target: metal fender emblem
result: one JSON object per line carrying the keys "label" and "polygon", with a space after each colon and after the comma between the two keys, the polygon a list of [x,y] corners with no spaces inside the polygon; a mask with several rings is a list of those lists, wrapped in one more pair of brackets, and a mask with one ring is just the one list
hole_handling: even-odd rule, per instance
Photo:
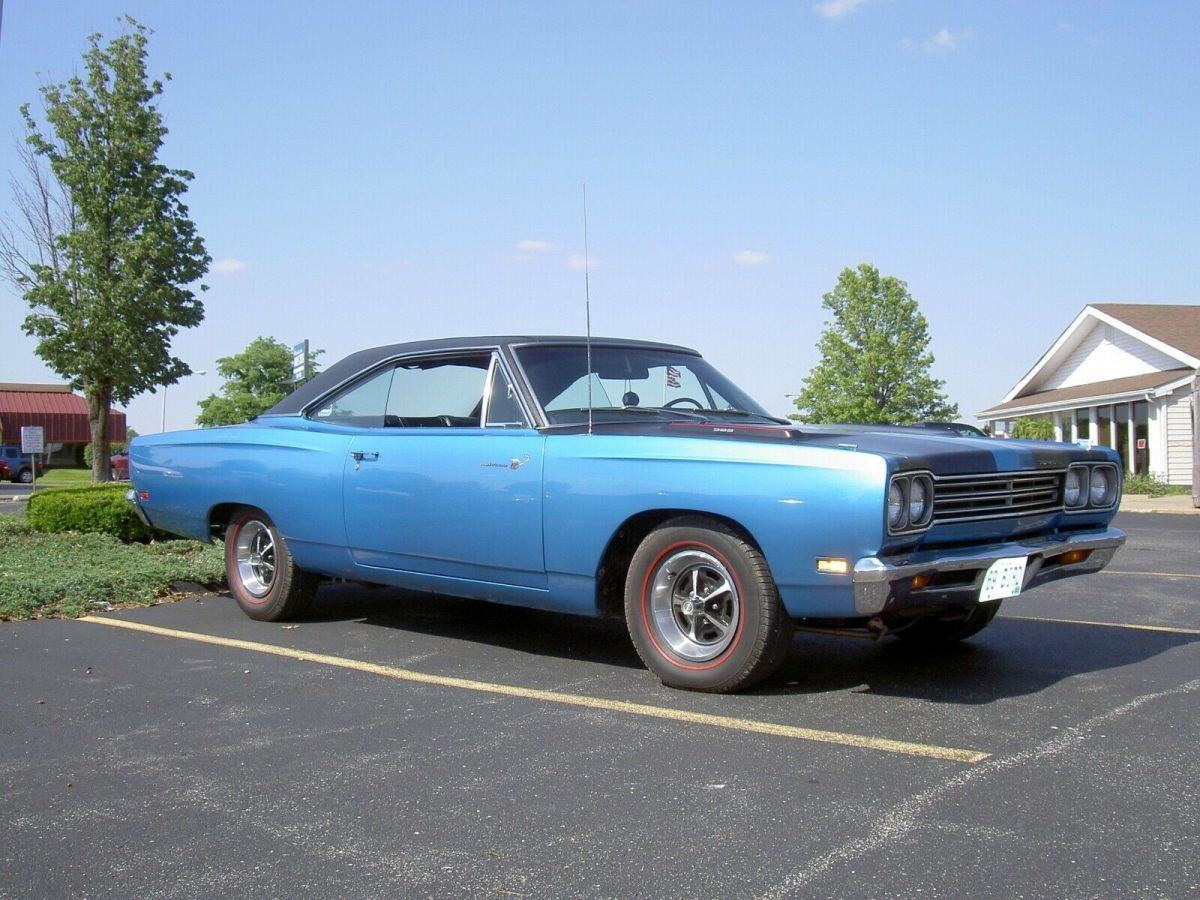
{"label": "metal fender emblem", "polygon": [[532,460],[530,454],[526,453],[522,459],[512,458],[508,463],[494,462],[486,462],[480,463],[481,467],[501,468],[507,468],[515,471]]}

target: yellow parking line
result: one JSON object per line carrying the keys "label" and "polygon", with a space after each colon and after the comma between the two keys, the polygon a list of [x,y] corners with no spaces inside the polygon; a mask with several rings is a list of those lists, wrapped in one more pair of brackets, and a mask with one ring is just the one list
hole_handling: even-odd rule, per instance
{"label": "yellow parking line", "polygon": [[1130,576],[1165,577],[1172,578],[1200,578],[1200,574],[1190,573],[1141,572],[1132,571],[1102,569],[1101,574],[1109,575]]}
{"label": "yellow parking line", "polygon": [[1200,629],[1195,629],[1178,627],[1160,626],[1080,620],[1075,620],[1041,617],[1010,615],[1005,614],[1001,618],[1006,619],[1045,622],[1059,624],[1066,624],[1096,626],[1188,635],[1200,635]]}
{"label": "yellow parking line", "polygon": [[749,732],[971,764],[986,760],[991,755],[982,752],[899,741],[750,720],[617,700],[423,673],[407,669],[299,650],[287,647],[164,628],[108,617],[87,616],[77,620],[164,636],[239,649],[354,670],[411,682],[549,702]]}

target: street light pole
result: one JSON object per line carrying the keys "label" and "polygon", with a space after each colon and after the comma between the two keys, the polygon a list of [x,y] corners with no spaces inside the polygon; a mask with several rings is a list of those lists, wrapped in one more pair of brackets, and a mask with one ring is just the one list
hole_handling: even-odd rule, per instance
{"label": "street light pole", "polygon": [[[166,420],[166,401],[167,385],[163,384],[161,392],[162,400],[160,432],[165,432]],[[207,374],[206,370],[199,370],[189,373],[192,375],[198,375],[202,376]]]}

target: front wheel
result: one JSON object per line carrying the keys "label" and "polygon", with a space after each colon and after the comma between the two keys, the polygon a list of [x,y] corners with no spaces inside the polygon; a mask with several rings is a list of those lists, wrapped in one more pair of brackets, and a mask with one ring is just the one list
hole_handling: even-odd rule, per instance
{"label": "front wheel", "polygon": [[718,522],[700,517],[685,517],[669,521],[646,537],[631,560],[626,582],[625,605],[627,624],[634,646],[649,669],[669,686],[712,692],[731,692],[749,687],[775,672],[791,647],[793,622],[783,609],[776,586],[763,555],[733,530]]}
{"label": "front wheel", "polygon": [[304,609],[314,594],[317,581],[316,577],[297,568],[283,538],[268,517],[258,510],[244,509],[238,511],[230,521],[225,537],[225,554],[226,576],[231,592],[242,610],[254,620],[277,621],[293,617]]}
{"label": "front wheel", "polygon": [[31,469],[21,469],[18,475],[18,481],[23,484],[30,484],[33,480],[33,474]]}

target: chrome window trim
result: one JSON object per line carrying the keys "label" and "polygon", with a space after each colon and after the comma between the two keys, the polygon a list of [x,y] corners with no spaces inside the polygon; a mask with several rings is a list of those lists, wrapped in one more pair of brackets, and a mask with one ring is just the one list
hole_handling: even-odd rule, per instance
{"label": "chrome window trim", "polygon": [[517,382],[510,373],[502,355],[497,347],[497,352],[493,352],[485,378],[484,394],[480,417],[480,428],[506,430],[514,425],[489,425],[488,421],[491,405],[494,374],[497,368],[508,382],[514,389],[515,398],[523,419],[519,427],[530,428],[532,420]]}

